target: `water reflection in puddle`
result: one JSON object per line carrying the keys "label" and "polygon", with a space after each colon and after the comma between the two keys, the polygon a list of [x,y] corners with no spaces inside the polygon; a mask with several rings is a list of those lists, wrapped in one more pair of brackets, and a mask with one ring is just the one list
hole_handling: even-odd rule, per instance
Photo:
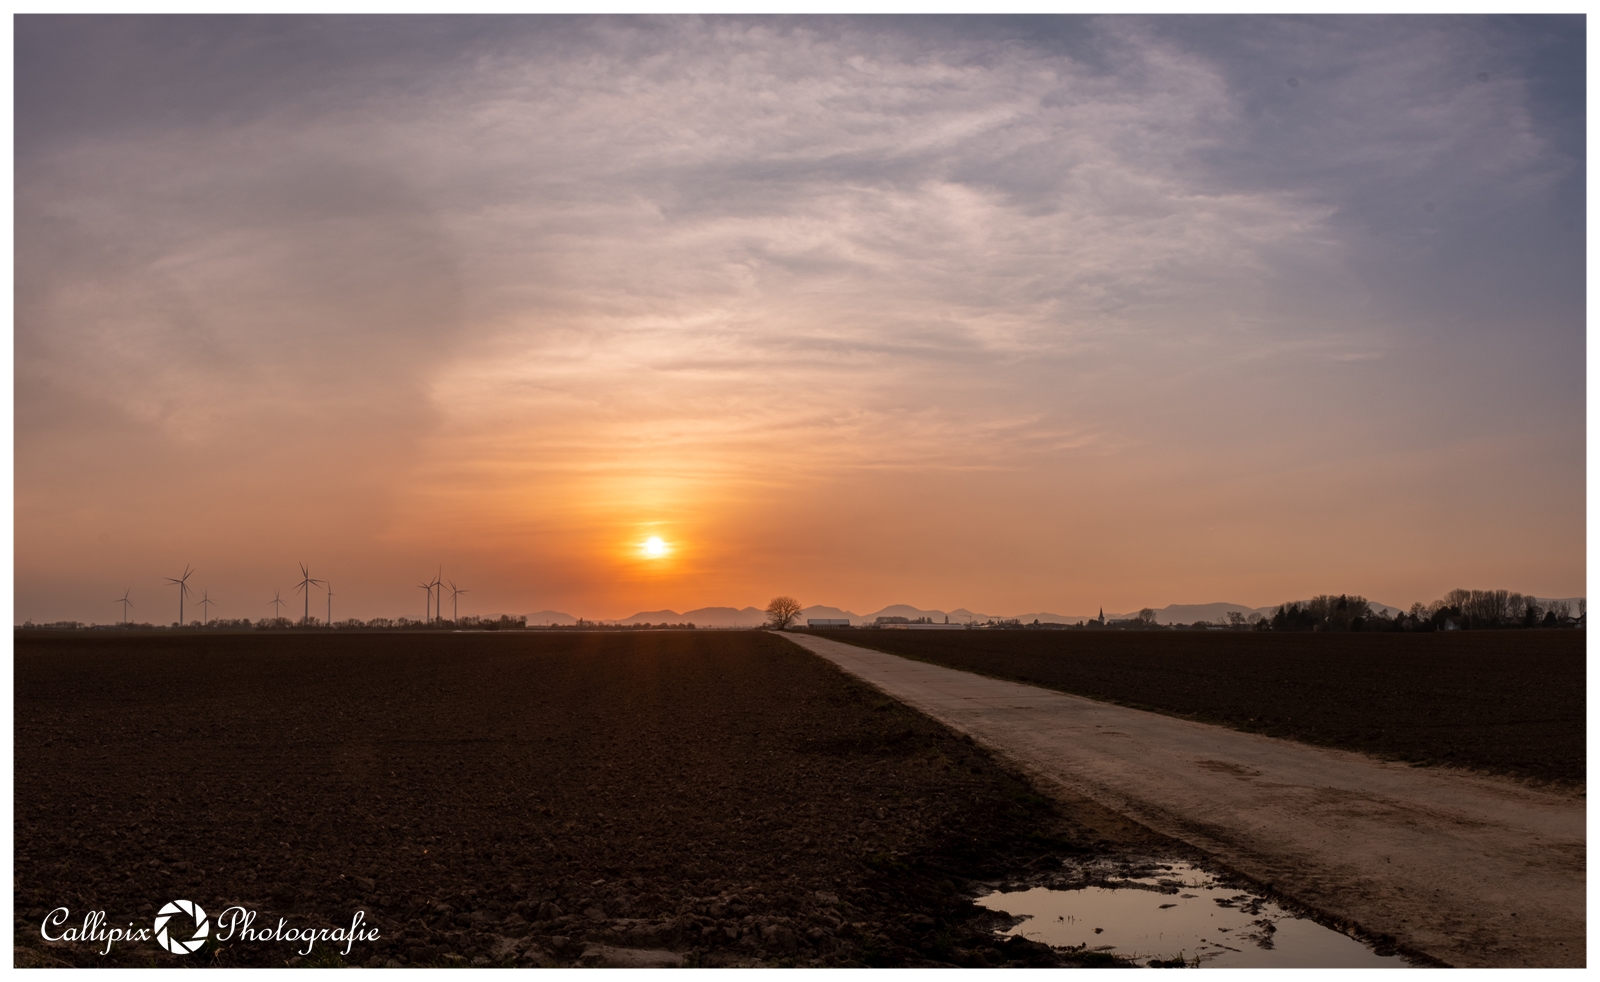
{"label": "water reflection in puddle", "polygon": [[1391,954],[1379,955],[1373,948],[1307,918],[1300,917],[1259,896],[1217,883],[1208,872],[1187,864],[1163,864],[1148,875],[1104,878],[1104,885],[1067,889],[1035,888],[1007,893],[993,893],[976,900],[979,905],[1025,919],[1007,932],[1056,947],[1083,946],[1084,950],[1110,952],[1140,961],[1178,958],[1212,967],[1406,967],[1406,961]]}

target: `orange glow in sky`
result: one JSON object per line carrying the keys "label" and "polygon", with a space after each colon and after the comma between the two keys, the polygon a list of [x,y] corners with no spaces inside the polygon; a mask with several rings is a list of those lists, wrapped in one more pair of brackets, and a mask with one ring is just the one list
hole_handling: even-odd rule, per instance
{"label": "orange glow in sky", "polygon": [[761,606],[779,594],[865,613],[886,606],[1077,614],[1221,601],[1260,606],[1334,591],[1403,607],[1461,586],[1576,597],[1585,580],[1583,28],[1478,20],[1016,20],[680,18],[451,21],[203,18],[191,23],[93,18],[19,20],[15,150],[15,619],[114,621],[129,589],[136,619],[171,622],[177,600],[161,583],[192,563],[220,618],[271,617],[273,589],[289,594],[301,562],[338,585],[334,617],[415,616],[417,580],[443,572],[463,589],[461,612],[622,617],[644,610]]}

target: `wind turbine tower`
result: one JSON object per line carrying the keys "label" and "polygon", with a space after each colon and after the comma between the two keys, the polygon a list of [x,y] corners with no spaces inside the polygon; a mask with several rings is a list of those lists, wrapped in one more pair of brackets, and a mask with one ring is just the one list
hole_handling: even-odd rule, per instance
{"label": "wind turbine tower", "polygon": [[310,587],[316,585],[323,585],[323,581],[317,580],[310,577],[307,565],[300,563],[303,579],[297,586],[297,590],[303,592],[305,596],[305,605],[302,625],[309,624],[309,599]]}
{"label": "wind turbine tower", "polygon": [[328,617],[327,622],[327,626],[331,628],[333,623],[331,616],[331,601],[334,595],[331,590],[331,581],[329,581],[325,584],[327,589]]}
{"label": "wind turbine tower", "polygon": [[131,591],[131,587],[125,590],[124,597],[114,602],[122,604],[124,608],[124,624],[128,624],[128,616],[127,612],[129,607],[133,606],[132,601],[128,598]]}
{"label": "wind turbine tower", "polygon": [[190,592],[186,582],[195,570],[191,569],[186,563],[185,572],[178,578],[166,578],[167,583],[179,586],[180,602],[180,614],[178,623],[181,627],[183,623],[183,601]]}
{"label": "wind turbine tower", "polygon": [[282,601],[279,592],[276,588],[274,594],[274,599],[269,604],[275,608],[275,620],[281,620],[281,608],[286,602]]}
{"label": "wind turbine tower", "polygon": [[459,596],[470,591],[457,588],[453,581],[449,581],[452,592],[452,599],[453,621],[459,621],[458,600]]}
{"label": "wind turbine tower", "polygon": [[208,590],[202,589],[202,599],[198,602],[203,610],[203,623],[209,624],[209,606],[216,604],[210,600],[208,594]]}
{"label": "wind turbine tower", "polygon": [[433,584],[429,582],[419,583],[417,587],[427,591],[427,598],[425,601],[425,623],[427,623],[431,617],[432,612],[433,590]]}

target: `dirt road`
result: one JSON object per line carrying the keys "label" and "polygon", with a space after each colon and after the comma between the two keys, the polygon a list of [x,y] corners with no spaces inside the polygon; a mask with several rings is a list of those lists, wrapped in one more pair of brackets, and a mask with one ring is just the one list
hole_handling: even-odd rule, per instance
{"label": "dirt road", "polygon": [[1370,934],[1391,936],[1404,947],[1456,966],[1581,966],[1585,964],[1585,799],[1580,793],[1537,790],[1514,781],[1441,769],[1424,769],[1168,717],[923,663],[818,637],[790,634],[788,639],[996,751],[1040,781],[1094,799],[1156,830],[1204,850],[1239,872]]}

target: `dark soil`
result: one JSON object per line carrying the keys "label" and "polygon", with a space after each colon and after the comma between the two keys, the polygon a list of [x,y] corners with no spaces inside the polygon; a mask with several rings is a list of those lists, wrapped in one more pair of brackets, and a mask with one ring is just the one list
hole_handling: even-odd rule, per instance
{"label": "dark soil", "polygon": [[1276,736],[1423,764],[1444,764],[1566,784],[1583,783],[1586,765],[1585,632],[1568,630],[1459,632],[1420,634],[982,630],[968,631],[853,630],[817,633],[842,641],[954,668]]}
{"label": "dark soil", "polygon": [[[1071,964],[1092,957],[994,937],[995,917],[969,900],[982,887],[1060,870],[1062,858],[1124,853],[1184,856],[1187,851],[1087,802],[1050,804],[979,748],[779,638],[764,633],[127,635],[103,637],[18,633],[15,648],[15,923],[18,964],[139,965],[426,964],[606,964],[621,949],[669,949],[693,965]],[[195,955],[171,956],[152,942],[45,944],[39,924],[57,906],[71,909],[67,927],[102,909],[108,926],[149,926],[159,907],[179,897],[197,902],[212,916],[213,941]],[[347,926],[358,909],[382,935],[342,958],[327,944],[302,959],[294,942],[215,942],[218,915],[235,904],[258,911],[257,927]],[[178,917],[174,935],[186,937],[193,927]]]}

